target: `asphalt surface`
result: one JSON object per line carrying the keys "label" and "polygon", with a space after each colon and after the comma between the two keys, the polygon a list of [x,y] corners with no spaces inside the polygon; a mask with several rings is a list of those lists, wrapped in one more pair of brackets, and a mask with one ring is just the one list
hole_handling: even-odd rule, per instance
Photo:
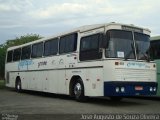
{"label": "asphalt surface", "polygon": [[[43,119],[43,120],[48,118],[53,119],[85,119],[89,120],[94,118],[90,115],[99,114],[110,114],[108,115],[115,114],[159,114],[160,112],[160,100],[158,99],[150,98],[152,99],[144,98],[125,98],[121,101],[117,102],[112,101],[107,98],[89,98],[87,102],[83,103],[78,102],[68,96],[63,95],[59,95],[44,93],[29,91],[25,91],[21,93],[17,93],[16,91],[8,89],[1,89],[0,92],[0,119],[3,119],[7,117],[14,117],[19,120],[20,119]],[[83,115],[87,115],[88,116],[83,116]]]}

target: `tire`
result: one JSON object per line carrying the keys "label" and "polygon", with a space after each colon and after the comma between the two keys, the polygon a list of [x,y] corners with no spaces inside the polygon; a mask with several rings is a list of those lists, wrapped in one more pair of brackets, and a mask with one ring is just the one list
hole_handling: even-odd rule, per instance
{"label": "tire", "polygon": [[78,79],[73,86],[73,90],[72,88],[74,95],[75,99],[80,102],[84,102],[86,100],[84,94],[84,87],[83,83],[81,79]]}
{"label": "tire", "polygon": [[21,84],[21,80],[17,80],[16,83],[16,84],[15,88],[17,92],[21,92],[22,90]]}

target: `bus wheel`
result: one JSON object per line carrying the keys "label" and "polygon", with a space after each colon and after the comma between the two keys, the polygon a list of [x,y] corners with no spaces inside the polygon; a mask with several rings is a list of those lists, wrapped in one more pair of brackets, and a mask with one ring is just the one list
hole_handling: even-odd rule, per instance
{"label": "bus wheel", "polygon": [[17,92],[21,92],[22,90],[21,86],[21,82],[22,81],[18,80],[16,82],[16,90]]}
{"label": "bus wheel", "polygon": [[83,84],[81,80],[78,80],[74,85],[73,90],[74,96],[77,101],[81,101],[81,102],[85,100],[84,92],[84,88]]}

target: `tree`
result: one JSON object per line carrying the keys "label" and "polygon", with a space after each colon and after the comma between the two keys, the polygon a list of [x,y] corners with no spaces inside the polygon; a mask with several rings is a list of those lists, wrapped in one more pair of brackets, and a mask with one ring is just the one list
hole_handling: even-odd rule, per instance
{"label": "tree", "polygon": [[0,79],[4,79],[4,75],[5,63],[5,59],[7,48],[14,46],[15,46],[27,43],[33,41],[37,40],[41,38],[42,38],[42,37],[36,34],[26,34],[28,35],[21,36],[11,40],[7,40],[7,42],[3,44],[0,45]]}

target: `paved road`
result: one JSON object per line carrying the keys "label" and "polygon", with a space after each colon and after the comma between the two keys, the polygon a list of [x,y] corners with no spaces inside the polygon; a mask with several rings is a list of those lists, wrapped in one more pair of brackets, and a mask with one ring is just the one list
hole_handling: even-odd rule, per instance
{"label": "paved road", "polygon": [[30,92],[17,93],[13,90],[6,89],[2,89],[1,91],[0,89],[0,114],[4,116],[6,116],[6,114],[16,115],[21,114],[25,114],[39,115],[46,114],[50,115],[57,114],[80,114],[110,114],[125,114],[130,113],[128,114],[138,113],[136,114],[142,113],[146,114],[151,113],[160,113],[160,102],[159,100],[151,99],[144,99],[128,98],[124,98],[122,101],[118,102],[113,102],[106,98],[89,98],[88,102],[84,103],[77,102],[70,98],[70,97],[62,95],[48,94],[44,93]]}

